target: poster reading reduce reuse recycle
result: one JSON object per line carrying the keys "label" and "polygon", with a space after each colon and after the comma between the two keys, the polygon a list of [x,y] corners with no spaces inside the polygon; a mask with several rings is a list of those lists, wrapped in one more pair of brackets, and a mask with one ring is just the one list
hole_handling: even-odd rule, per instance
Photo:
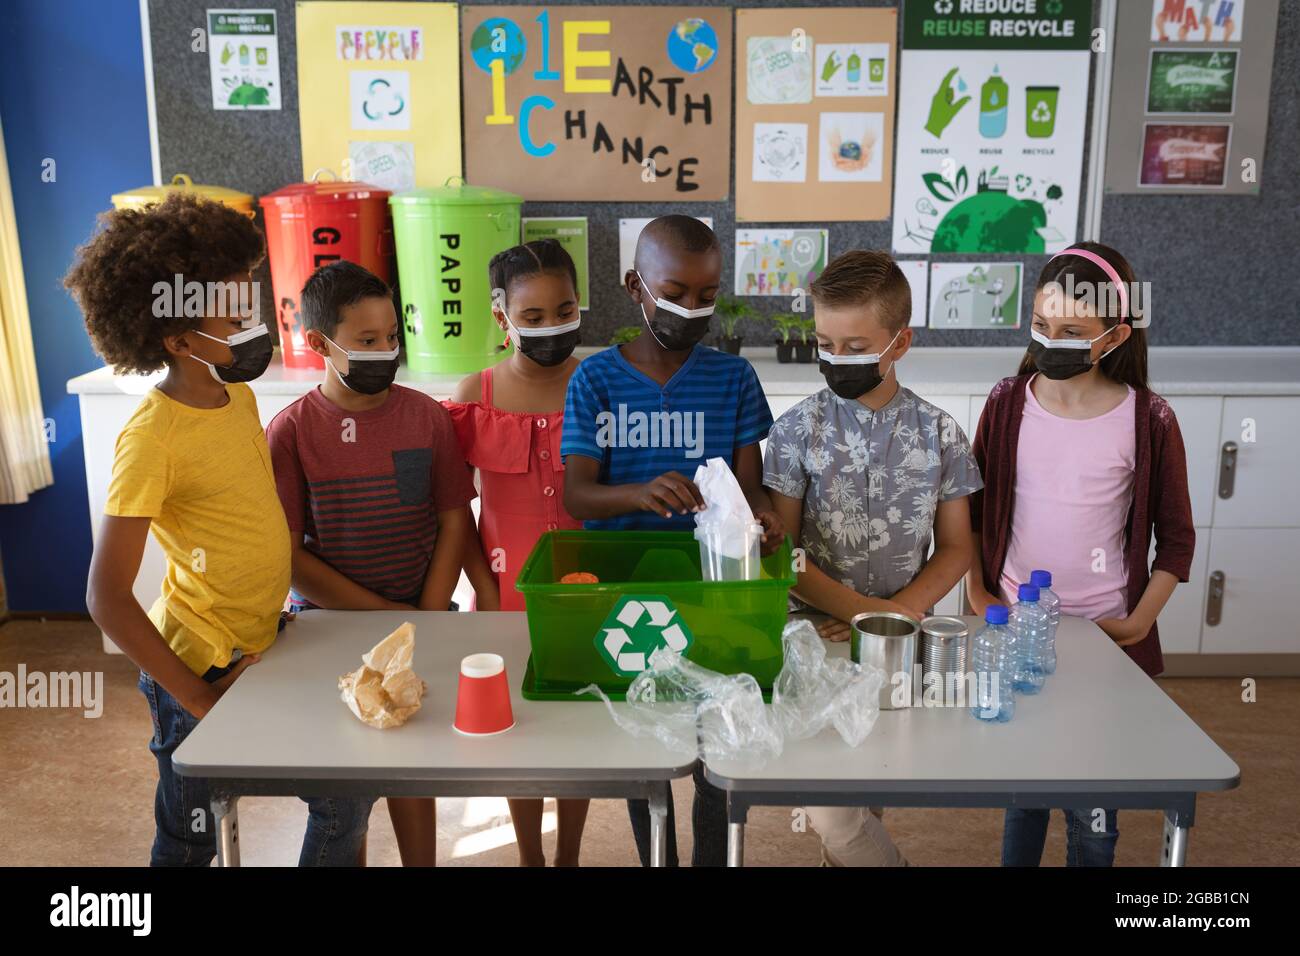
{"label": "poster reading reduce reuse recycle", "polygon": [[1033,3],[986,0],[964,3],[941,0],[905,0],[892,244],[898,254],[963,253],[1041,254],[1058,252],[1075,240],[1079,212],[1090,62],[1091,0],[1039,0]]}
{"label": "poster reading reduce reuse recycle", "polygon": [[463,10],[461,29],[467,179],[516,192],[529,200],[641,201],[645,202],[722,200],[729,194],[731,107],[731,10],[724,7],[678,6],[467,6]]}

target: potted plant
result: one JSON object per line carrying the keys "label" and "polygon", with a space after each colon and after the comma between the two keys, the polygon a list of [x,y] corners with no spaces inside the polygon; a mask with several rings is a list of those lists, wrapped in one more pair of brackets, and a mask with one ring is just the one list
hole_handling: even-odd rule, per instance
{"label": "potted plant", "polygon": [[720,319],[720,334],[717,347],[721,351],[736,355],[740,354],[743,338],[735,333],[740,319],[751,317],[756,314],[752,306],[737,297],[720,295],[715,302],[715,313]]}
{"label": "potted plant", "polygon": [[609,344],[612,346],[616,346],[629,343],[638,338],[642,330],[642,326],[624,326],[615,329]]}
{"label": "potted plant", "polygon": [[810,317],[804,317],[796,320],[794,326],[799,335],[799,340],[795,345],[795,360],[800,363],[812,363],[815,359],[815,326],[814,319]]}
{"label": "potted plant", "polygon": [[791,341],[791,335],[796,331],[799,318],[792,314],[780,314],[771,315],[770,320],[776,328],[779,334],[775,341],[778,363],[791,363],[794,359],[795,342]]}

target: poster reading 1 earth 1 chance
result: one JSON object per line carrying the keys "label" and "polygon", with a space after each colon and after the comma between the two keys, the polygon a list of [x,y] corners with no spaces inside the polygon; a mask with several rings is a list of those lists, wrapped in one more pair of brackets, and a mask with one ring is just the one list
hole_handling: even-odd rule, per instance
{"label": "poster reading 1 earth 1 chance", "polygon": [[971,0],[906,0],[904,13],[897,137],[893,248],[898,254],[963,253],[1043,254],[1059,251],[1075,240],[1079,209],[1090,62],[1091,0]]}

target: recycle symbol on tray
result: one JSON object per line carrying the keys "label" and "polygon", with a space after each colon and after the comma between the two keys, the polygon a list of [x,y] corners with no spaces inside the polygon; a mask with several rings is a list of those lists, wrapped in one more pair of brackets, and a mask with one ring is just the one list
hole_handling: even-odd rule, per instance
{"label": "recycle symbol on tray", "polygon": [[622,676],[635,676],[647,669],[652,652],[665,646],[683,655],[693,642],[693,636],[670,600],[662,595],[626,595],[614,606],[595,638],[596,649],[613,671]]}

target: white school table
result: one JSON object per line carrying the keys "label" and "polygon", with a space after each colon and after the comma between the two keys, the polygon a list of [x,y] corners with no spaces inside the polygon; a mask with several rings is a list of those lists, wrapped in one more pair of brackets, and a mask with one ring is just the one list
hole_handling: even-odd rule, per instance
{"label": "white school table", "polygon": [[[1058,668],[1037,696],[1017,696],[1014,717],[1005,725],[976,720],[965,707],[884,709],[867,739],[856,749],[848,747],[832,727],[805,741],[788,741],[782,755],[756,770],[732,761],[706,760],[705,778],[728,793],[728,866],[743,866],[744,825],[750,806],[855,806],[1161,809],[1166,813],[1162,865],[1183,866],[1198,792],[1230,790],[1240,783],[1240,768],[1090,620],[1062,618],[1057,636]],[[848,642],[830,645],[830,653],[848,657]],[[981,623],[977,617],[965,617],[973,635]]]}
{"label": "white school table", "polygon": [[[604,705],[586,698],[570,702],[524,701],[519,691],[529,653],[525,615],[519,612],[349,612],[314,610],[299,614],[257,663],[246,670],[172,756],[178,774],[208,779],[218,838],[218,865],[239,865],[237,802],[239,795],[318,796],[480,796],[648,799],[650,808],[652,866],[665,864],[667,811],[671,780],[691,774],[696,758],[671,754],[655,740],[634,738],[617,728]],[[416,626],[413,669],[429,685],[420,710],[402,727],[379,731],[360,722],[341,700],[337,678],[361,666],[361,655],[405,621]],[[464,737],[452,727],[461,658],[477,651],[497,653],[505,659],[516,725],[504,734],[482,737]]]}

